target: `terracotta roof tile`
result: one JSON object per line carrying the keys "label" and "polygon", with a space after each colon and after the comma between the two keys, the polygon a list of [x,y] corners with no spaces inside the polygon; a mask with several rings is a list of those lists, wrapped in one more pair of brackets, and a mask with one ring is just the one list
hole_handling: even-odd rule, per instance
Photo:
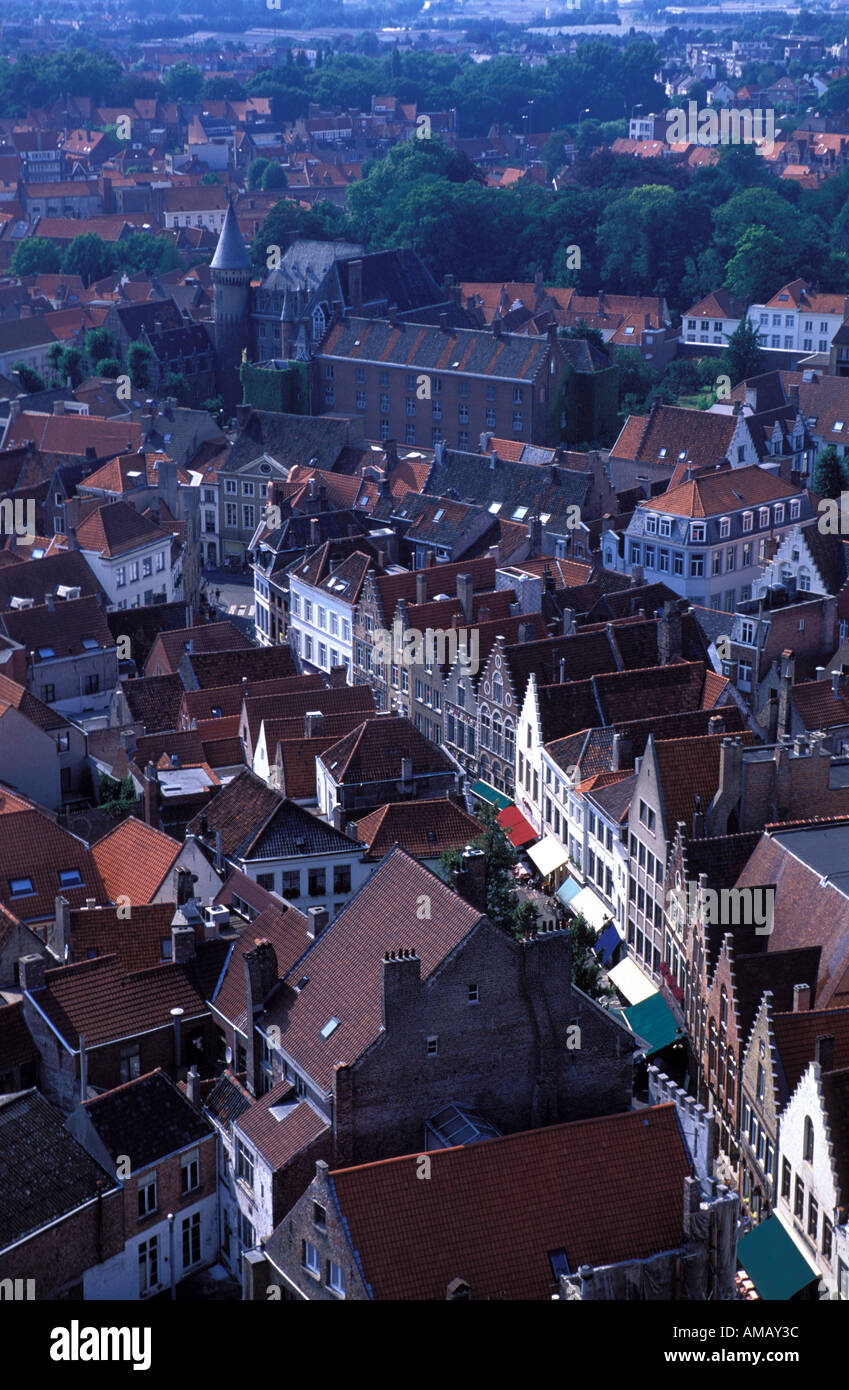
{"label": "terracotta roof tile", "polygon": [[447,798],[385,804],[356,823],[357,838],[369,846],[367,859],[380,859],[397,843],[408,853],[417,858],[433,859],[448,849],[463,847],[482,833],[481,823]]}
{"label": "terracotta roof tile", "polygon": [[672,1104],[639,1111],[564,1124],[431,1153],[431,1181],[415,1185],[416,1155],[331,1172],[330,1177],[354,1249],[375,1299],[445,1300],[448,1285],[458,1276],[470,1285],[472,1299],[549,1300],[557,1285],[549,1255],[563,1250],[572,1274],[584,1263],[597,1266],[638,1259],[682,1246],[684,1181],[692,1171]]}
{"label": "terracotta roof tile", "polygon": [[92,854],[110,899],[115,903],[120,895],[128,897],[132,906],[150,903],[172,868],[181,849],[180,842],[131,815],[91,846]]}

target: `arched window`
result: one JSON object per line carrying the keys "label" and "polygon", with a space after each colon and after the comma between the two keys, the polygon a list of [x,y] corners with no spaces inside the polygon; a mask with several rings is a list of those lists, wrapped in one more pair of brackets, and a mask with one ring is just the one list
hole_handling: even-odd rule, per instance
{"label": "arched window", "polygon": [[500,674],[497,672],[493,675],[492,684],[492,697],[495,704],[503,704],[503,686]]}
{"label": "arched window", "polygon": [[720,1004],[720,1031],[724,1034],[727,1028],[728,1004],[728,999],[727,990],[723,984],[721,991]]}
{"label": "arched window", "polygon": [[810,1117],[806,1115],[804,1123],[804,1141],[803,1156],[805,1161],[809,1163],[813,1163],[814,1151],[814,1130],[812,1121]]}

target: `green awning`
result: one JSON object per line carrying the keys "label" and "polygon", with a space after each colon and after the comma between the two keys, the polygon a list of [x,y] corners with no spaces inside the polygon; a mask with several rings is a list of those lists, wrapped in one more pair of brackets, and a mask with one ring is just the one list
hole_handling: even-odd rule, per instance
{"label": "green awning", "polygon": [[679,1026],[672,1011],[660,992],[655,992],[640,1002],[631,1006],[623,1011],[625,1019],[632,1030],[646,1045],[646,1054],[650,1056],[675,1040],[679,1035]]}
{"label": "green awning", "polygon": [[737,1250],[738,1262],[751,1279],[762,1300],[786,1301],[819,1276],[812,1268],[778,1218],[774,1214],[756,1226],[739,1240]]}
{"label": "green awning", "polygon": [[473,794],[494,806],[499,810],[503,810],[513,804],[509,798],[484,781],[477,781],[472,784],[470,789]]}

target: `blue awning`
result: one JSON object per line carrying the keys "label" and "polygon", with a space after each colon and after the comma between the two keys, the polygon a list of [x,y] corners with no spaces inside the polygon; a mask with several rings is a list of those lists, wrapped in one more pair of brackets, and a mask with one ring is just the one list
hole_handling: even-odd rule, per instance
{"label": "blue awning", "polygon": [[600,935],[593,948],[603,966],[605,966],[623,940],[614,922],[610,922]]}
{"label": "blue awning", "polygon": [[557,890],[556,895],[563,905],[567,906],[571,901],[581,890],[581,886],[574,881],[570,876],[565,881]]}

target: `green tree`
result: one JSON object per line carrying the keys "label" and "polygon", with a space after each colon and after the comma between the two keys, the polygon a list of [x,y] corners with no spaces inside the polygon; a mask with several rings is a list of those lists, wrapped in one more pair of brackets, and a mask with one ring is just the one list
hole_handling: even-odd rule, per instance
{"label": "green tree", "polygon": [[46,385],[45,381],[38,371],[21,360],[12,364],[11,370],[13,374],[17,376],[23,390],[28,394],[44,390]]}
{"label": "green tree", "polygon": [[59,272],[61,263],[61,253],[55,243],[46,238],[35,236],[22,241],[14,250],[10,263],[10,272],[20,278],[30,275]]}
{"label": "green tree", "polygon": [[593,999],[612,997],[614,993],[613,989],[604,982],[600,965],[593,949],[597,939],[596,933],[587,923],[584,917],[579,914],[571,919],[569,925],[572,947],[572,983]]}
{"label": "green tree", "polygon": [[275,191],[284,189],[288,187],[288,177],[282,164],[275,162],[270,162],[264,172],[261,185],[263,191]]}
{"label": "green tree", "polygon": [[833,445],[828,445],[821,450],[814,465],[811,487],[813,492],[823,498],[838,499],[847,485],[846,473]]}
{"label": "green tree", "polygon": [[129,346],[127,353],[127,368],[133,387],[137,389],[151,388],[155,366],[155,359],[152,349],[141,341],[134,341]]}
{"label": "green tree", "polygon": [[187,406],[191,404],[191,387],[185,375],[179,372],[170,371],[165,373],[160,384],[159,392],[162,397],[175,397],[179,406]]}
{"label": "green tree", "polygon": [[69,380],[72,387],[78,386],[86,377],[88,365],[88,360],[84,353],[77,348],[71,347],[64,347],[57,361],[57,372],[63,382]]}
{"label": "green tree", "polygon": [[94,367],[94,376],[114,380],[120,375],[122,370],[120,360],[115,357],[104,357],[96,361]]}
{"label": "green tree", "polygon": [[118,357],[118,342],[116,336],[107,329],[101,327],[90,331],[87,335],[85,341],[85,348],[91,361],[95,362],[102,358]]}
{"label": "green tree", "polygon": [[184,61],[180,61],[172,66],[162,77],[162,84],[163,92],[167,99],[190,102],[195,101],[199,96],[204,83],[204,76],[200,69]]}
{"label": "green tree", "polygon": [[756,225],[748,229],[739,240],[734,254],[726,265],[725,286],[746,303],[764,303],[775,291],[775,286],[793,278],[795,262],[781,237],[763,225]]}
{"label": "green tree", "polygon": [[562,339],[579,340],[585,340],[604,351],[605,343],[601,330],[589,326],[584,320],[579,320],[577,324],[560,330],[559,335]]}
{"label": "green tree", "polygon": [[[519,857],[498,822],[496,810],[487,805],[477,814],[482,826],[481,832],[472,842],[472,847],[483,851],[485,858],[486,884],[486,913],[492,922],[517,936],[521,936],[532,930],[536,920],[536,912],[531,903],[521,901],[516,890],[512,870]],[[460,866],[463,857],[459,850],[448,850],[440,857],[439,872],[449,885],[452,881],[452,872]]]}
{"label": "green tree", "polygon": [[129,274],[143,273],[153,275],[184,267],[185,263],[177,251],[171,238],[165,235],[153,235],[143,231],[133,233],[123,240],[114,243],[113,250],[114,269]]}
{"label": "green tree", "polygon": [[268,158],[258,157],[251,161],[248,167],[246,179],[247,189],[254,191],[259,190],[262,185],[262,179],[265,172],[269,165]]}
{"label": "green tree", "polygon": [[63,273],[79,275],[87,287],[92,283],[105,277],[112,272],[115,262],[112,246],[94,233],[87,233],[74,238],[69,245],[62,260],[61,269]]}
{"label": "green tree", "polygon": [[732,387],[745,379],[761,374],[765,367],[765,359],[759,343],[758,331],[748,318],[744,318],[728,339],[727,346],[724,351],[715,361],[717,376],[726,375],[730,378]]}
{"label": "green tree", "polygon": [[201,180],[201,184],[205,186],[220,185],[222,181],[218,175],[211,171],[209,171],[202,176]]}

